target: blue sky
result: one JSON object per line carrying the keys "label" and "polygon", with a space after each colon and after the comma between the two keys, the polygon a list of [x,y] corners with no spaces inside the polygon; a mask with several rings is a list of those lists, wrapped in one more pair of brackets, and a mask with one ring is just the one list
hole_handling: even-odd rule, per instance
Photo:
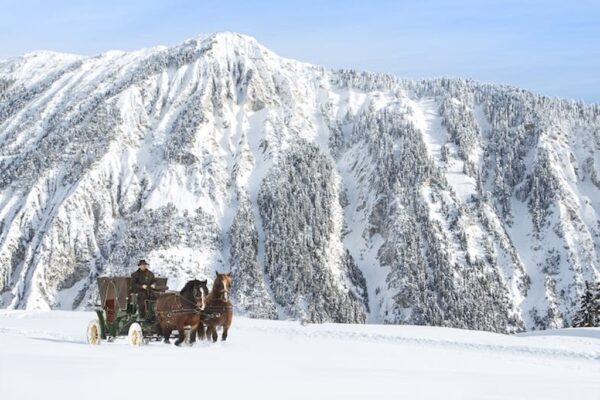
{"label": "blue sky", "polygon": [[510,84],[544,94],[600,103],[600,1],[443,1],[439,0],[401,1],[298,1],[237,1],[77,0],[0,0],[0,59],[42,49],[91,55],[112,49],[130,50],[162,44],[172,45],[202,33],[233,31],[250,35],[280,55],[333,68],[347,68],[390,73],[407,78],[450,77],[466,77],[482,81]]}

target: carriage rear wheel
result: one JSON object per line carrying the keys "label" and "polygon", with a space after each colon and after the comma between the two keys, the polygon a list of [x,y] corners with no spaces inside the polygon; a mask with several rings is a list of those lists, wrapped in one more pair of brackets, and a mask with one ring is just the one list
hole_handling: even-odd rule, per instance
{"label": "carriage rear wheel", "polygon": [[100,345],[102,340],[101,335],[101,330],[99,321],[96,319],[90,321],[87,328],[86,335],[87,343],[91,345]]}
{"label": "carriage rear wheel", "polygon": [[141,326],[137,323],[133,323],[130,327],[128,333],[128,338],[130,345],[135,346],[140,346],[144,344],[146,344],[145,343]]}

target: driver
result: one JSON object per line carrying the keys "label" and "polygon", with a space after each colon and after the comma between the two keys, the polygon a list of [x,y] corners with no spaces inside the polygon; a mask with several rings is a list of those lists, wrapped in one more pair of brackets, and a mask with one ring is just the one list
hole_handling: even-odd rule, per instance
{"label": "driver", "polygon": [[137,299],[139,314],[141,318],[146,318],[146,300],[155,298],[151,289],[155,289],[156,280],[154,275],[147,267],[150,265],[143,259],[138,262],[138,269],[131,275],[133,292],[137,294]]}

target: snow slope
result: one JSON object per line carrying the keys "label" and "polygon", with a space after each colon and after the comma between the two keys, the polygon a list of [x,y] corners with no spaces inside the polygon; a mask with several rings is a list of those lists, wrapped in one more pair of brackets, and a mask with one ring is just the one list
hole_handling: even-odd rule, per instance
{"label": "snow slope", "polygon": [[96,277],[131,273],[138,258],[149,259],[155,272],[169,278],[171,288],[179,288],[190,278],[211,278],[215,271],[232,271],[235,277],[232,295],[240,312],[260,318],[308,318],[314,321],[435,325],[505,332],[570,326],[586,281],[600,281],[600,106],[546,97],[515,88],[457,79],[409,81],[386,75],[345,70],[335,71],[278,56],[252,38],[234,33],[217,33],[192,39],[173,47],[158,47],[130,52],[111,51],[90,58],[42,51],[0,62],[0,308],[83,310],[96,303]]}
{"label": "snow slope", "polygon": [[0,311],[0,399],[9,400],[37,398],[54,399],[159,398],[210,398],[313,399],[336,398],[358,399],[385,398],[421,399],[511,399],[597,399],[600,391],[600,342],[598,329],[575,329],[555,330],[553,336],[530,334],[524,337],[445,328],[401,326],[328,324],[301,326],[298,322],[258,320],[235,318],[228,341],[211,344],[205,342],[182,348],[155,342],[140,348],[132,348],[122,340],[93,347],[84,343],[85,327],[94,314],[90,312]]}

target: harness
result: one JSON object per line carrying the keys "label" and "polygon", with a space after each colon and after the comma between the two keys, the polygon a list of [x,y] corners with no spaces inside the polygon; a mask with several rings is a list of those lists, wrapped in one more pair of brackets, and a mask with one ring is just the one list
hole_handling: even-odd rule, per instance
{"label": "harness", "polygon": [[219,318],[223,314],[230,311],[233,311],[233,307],[228,300],[228,289],[223,289],[218,292],[220,296],[214,299],[220,301],[226,304],[214,305],[209,305],[205,306],[204,310],[208,315],[209,319],[215,318]]}
{"label": "harness", "polygon": [[[220,295],[214,299],[226,304],[214,305],[207,305],[202,309],[198,308],[195,302],[189,300],[184,297],[178,292],[172,292],[171,294],[175,295],[177,304],[176,305],[178,309],[167,311],[155,311],[155,313],[161,317],[166,317],[167,323],[171,323],[171,317],[187,314],[196,314],[206,319],[212,319],[221,317],[223,313],[233,311],[233,307],[228,299],[228,290],[224,288],[216,293]],[[182,302],[182,301],[193,307],[190,308],[184,308]]]}
{"label": "harness", "polygon": [[[198,308],[195,302],[189,300],[184,297],[178,292],[172,292],[171,294],[175,295],[176,300],[177,304],[176,305],[178,309],[166,311],[160,311],[156,310],[155,313],[161,316],[166,316],[167,322],[171,322],[170,319],[173,316],[185,314],[197,314],[201,316],[208,315],[202,309]],[[183,308],[181,300],[193,306],[191,308]]]}

